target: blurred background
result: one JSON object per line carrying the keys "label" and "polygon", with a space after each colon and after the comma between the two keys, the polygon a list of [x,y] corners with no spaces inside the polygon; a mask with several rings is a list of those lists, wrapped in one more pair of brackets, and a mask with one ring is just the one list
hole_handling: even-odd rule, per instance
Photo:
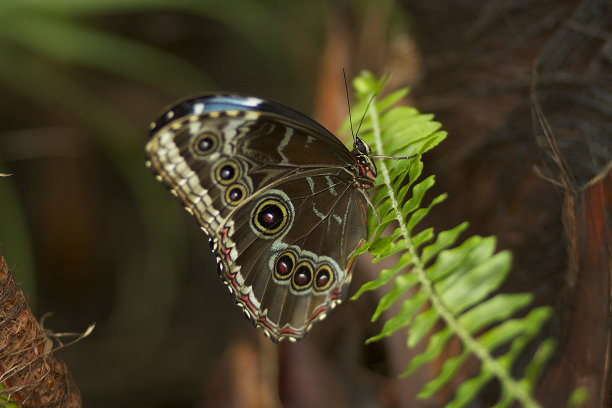
{"label": "blurred background", "polygon": [[[534,291],[537,305],[549,304],[564,312],[575,307],[558,296],[573,291],[580,275],[573,266],[563,203],[568,190],[576,191],[598,179],[610,161],[610,117],[611,13],[607,1],[424,2],[380,0],[311,1],[247,0],[209,1],[193,0],[2,0],[0,9],[0,172],[13,174],[0,180],[0,251],[25,292],[37,317],[52,312],[44,327],[58,332],[83,330],[93,321],[98,325],[90,337],[58,354],[68,365],[88,407],[379,407],[438,407],[453,394],[453,384],[428,402],[414,398],[438,367],[425,367],[408,379],[399,379],[410,356],[401,334],[367,347],[363,341],[381,328],[368,321],[380,296],[375,294],[346,302],[298,344],[272,345],[244,319],[215,272],[215,262],[204,237],[191,218],[145,168],[143,149],[150,121],[175,99],[202,92],[232,91],[279,101],[314,117],[334,132],[347,114],[342,69],[352,78],[362,69],[390,75],[388,90],[411,85],[410,103],[425,112],[433,112],[451,137],[425,160],[426,171],[437,174],[437,192],[449,191],[451,197],[429,220],[438,231],[469,219],[471,234],[498,235],[500,247],[514,250],[514,272],[503,291]],[[533,120],[533,96],[540,98],[572,175],[566,185],[550,145],[541,135],[542,120]],[[383,266],[372,267],[365,256],[360,259],[350,293],[372,278]],[[575,328],[559,313],[548,333],[571,336]],[[498,392],[493,384],[474,406],[491,406]],[[474,373],[478,366],[472,361],[456,384]]]}

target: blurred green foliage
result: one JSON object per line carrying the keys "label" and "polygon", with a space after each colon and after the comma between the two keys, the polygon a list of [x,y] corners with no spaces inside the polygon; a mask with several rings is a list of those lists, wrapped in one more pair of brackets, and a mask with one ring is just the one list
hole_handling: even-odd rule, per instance
{"label": "blurred green foliage", "polygon": [[[51,112],[55,119],[50,121],[31,116],[25,120],[27,126],[33,128],[66,124],[81,128],[99,150],[124,178],[139,208],[147,231],[149,266],[154,272],[162,262],[155,258],[171,250],[162,251],[156,239],[158,235],[174,236],[181,235],[173,222],[159,222],[168,218],[165,203],[142,169],[142,142],[146,131],[140,118],[136,118],[101,92],[96,75],[104,75],[102,81],[113,86],[125,86],[126,90],[143,85],[170,95],[172,99],[205,90],[216,90],[224,79],[212,78],[207,67],[223,65],[223,61],[213,61],[220,47],[230,48],[233,54],[257,57],[255,61],[245,61],[242,67],[229,68],[228,72],[246,67],[248,72],[258,70],[253,64],[270,61],[259,70],[278,79],[287,75],[278,72],[295,64],[288,61],[292,39],[305,40],[304,32],[291,38],[282,35],[287,14],[296,13],[306,15],[323,11],[322,2],[295,2],[290,5],[276,1],[260,2],[251,0],[213,1],[185,0],[172,1],[152,0],[5,0],[0,3],[0,93],[5,114],[10,115],[14,96],[30,103],[43,112]],[[35,264],[27,218],[12,178],[4,178],[0,184],[0,236],[1,248],[30,299],[35,302]],[[196,17],[200,24],[211,26],[211,30],[199,34],[197,53],[204,52],[204,58],[197,60],[188,52],[182,57],[167,48],[193,34],[187,30],[183,34],[170,24],[156,26],[154,17],[169,14]],[[137,16],[150,21],[147,32],[142,32],[142,26],[136,27],[136,33],[118,33],[111,23],[119,19],[123,28]],[[10,172],[5,162],[12,159],[0,151],[0,169]],[[148,99],[148,93],[141,92],[140,97]],[[306,23],[307,32],[313,28]]]}
{"label": "blurred green foliage", "polygon": [[[73,311],[85,324],[102,318],[108,321],[98,328],[114,334],[147,333],[147,343],[140,344],[134,363],[145,361],[157,350],[167,329],[188,263],[184,213],[145,169],[143,148],[149,122],[167,104],[180,97],[204,91],[231,90],[268,96],[281,92],[298,98],[313,91],[301,78],[313,77],[324,18],[310,18],[326,11],[325,1],[293,2],[241,0],[223,1],[180,0],[1,0],[0,5],[0,159],[0,173],[14,173],[0,180],[0,249],[37,314],[50,310],[70,321],[60,307]],[[67,232],[61,227],[46,233],[39,224],[41,218],[66,217],[65,224],[84,223],[89,236],[73,236],[65,242],[91,242],[98,257],[77,264],[73,286],[59,291],[47,282],[62,274],[66,264],[50,264],[41,253],[41,244],[51,252],[63,250],[54,244]],[[97,219],[69,219],[81,203],[63,197],[65,184],[60,175],[37,179],[29,173],[41,168],[45,174],[54,173],[53,162],[37,168],[35,162],[46,159],[78,160],[77,169],[90,170],[103,181],[91,181],[93,195],[84,198],[85,202],[95,201],[88,213]],[[86,150],[66,152],[58,135],[69,134]],[[43,192],[58,195],[63,212],[55,215]],[[114,196],[100,189],[112,184],[126,195]],[[67,293],[91,298],[72,303],[62,298]],[[41,290],[46,291],[47,304],[37,312]],[[54,271],[41,282],[42,263]],[[74,258],[87,257],[75,245]]]}

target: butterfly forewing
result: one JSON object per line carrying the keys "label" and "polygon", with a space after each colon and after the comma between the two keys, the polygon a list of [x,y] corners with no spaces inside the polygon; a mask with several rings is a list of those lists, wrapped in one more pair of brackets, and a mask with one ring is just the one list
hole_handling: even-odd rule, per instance
{"label": "butterfly forewing", "polygon": [[250,97],[212,95],[199,97],[178,104],[171,108],[153,124],[150,139],[146,146],[147,165],[181,202],[209,236],[219,264],[218,270],[234,297],[254,324],[262,328],[275,341],[302,338],[316,320],[320,319],[343,298],[350,279],[349,259],[366,237],[366,201],[355,180],[356,158],[342,143],[312,119],[281,105]]}

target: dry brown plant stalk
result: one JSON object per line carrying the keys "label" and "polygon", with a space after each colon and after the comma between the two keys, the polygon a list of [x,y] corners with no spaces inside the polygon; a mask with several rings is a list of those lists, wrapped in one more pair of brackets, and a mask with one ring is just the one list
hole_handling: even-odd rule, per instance
{"label": "dry brown plant stalk", "polygon": [[53,356],[53,341],[49,338],[32,313],[24,296],[9,270],[4,258],[0,256],[0,382],[4,389],[0,392],[1,396],[9,396],[11,401],[24,408],[31,407],[59,407],[66,408],[81,407],[81,398],[80,393],[64,362]]}

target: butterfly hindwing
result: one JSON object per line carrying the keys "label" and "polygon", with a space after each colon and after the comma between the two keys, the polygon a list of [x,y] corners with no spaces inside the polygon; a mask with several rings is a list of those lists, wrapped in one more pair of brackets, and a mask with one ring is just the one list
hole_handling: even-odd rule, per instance
{"label": "butterfly hindwing", "polygon": [[211,239],[211,247],[218,257],[219,272],[235,298],[254,324],[263,328],[273,340],[298,339],[304,336],[314,321],[325,316],[328,308],[336,305],[342,298],[350,279],[349,259],[366,236],[365,197],[355,186],[351,165],[355,167],[356,159],[337,139],[314,121],[288,108],[255,98],[231,96],[205,96],[177,104],[155,122],[146,148],[147,164],[159,180],[163,182],[194,217]]}
{"label": "butterfly hindwing", "polygon": [[[261,193],[252,207],[240,207],[228,223],[227,234],[217,242],[224,277],[239,303],[254,323],[268,330],[275,337],[302,337],[314,321],[325,316],[328,308],[334,306],[342,300],[351,276],[347,263],[354,251],[363,241],[365,234],[365,205],[363,197],[337,176],[317,175],[290,180]],[[273,235],[266,237],[264,227],[260,232],[256,219],[266,211],[260,202],[278,206],[281,210],[276,212],[272,206],[268,211],[283,213],[283,206],[294,215],[288,215],[285,224]]]}

